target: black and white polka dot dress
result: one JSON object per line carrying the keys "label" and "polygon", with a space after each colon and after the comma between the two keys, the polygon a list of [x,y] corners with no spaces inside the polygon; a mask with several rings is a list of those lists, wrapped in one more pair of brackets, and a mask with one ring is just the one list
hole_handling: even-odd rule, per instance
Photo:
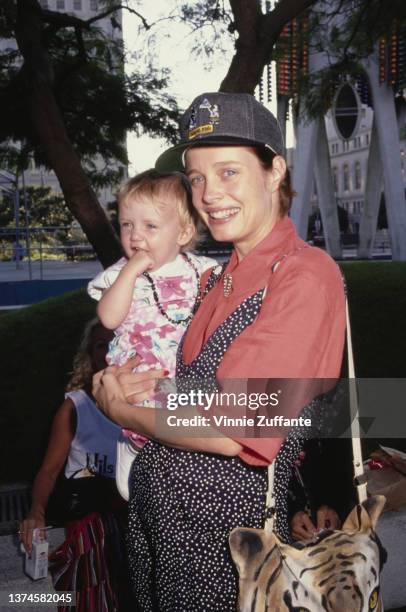
{"label": "black and white polka dot dress", "polygon": [[[128,541],[130,570],[137,599],[142,611],[177,612],[233,612],[237,609],[238,577],[229,552],[228,535],[235,526],[263,528],[267,478],[267,468],[251,466],[236,457],[227,457],[213,454],[184,451],[149,441],[138,455],[132,467]],[[260,311],[262,300],[262,289],[245,300],[212,335],[195,360],[187,366],[183,361],[181,345],[178,353],[177,374],[178,391],[183,392],[196,387],[195,379],[204,380],[214,391],[216,371],[227,348],[247,326],[251,325]],[[289,541],[289,531],[287,521],[287,491],[293,463],[297,458],[302,443],[297,435],[290,435],[280,449],[275,470],[276,530],[282,539]],[[212,274],[208,286],[216,281]]]}

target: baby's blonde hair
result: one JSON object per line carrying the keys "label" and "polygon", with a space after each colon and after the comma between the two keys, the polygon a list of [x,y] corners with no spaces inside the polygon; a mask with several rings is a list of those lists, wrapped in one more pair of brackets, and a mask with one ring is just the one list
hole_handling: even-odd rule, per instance
{"label": "baby's blonde hair", "polygon": [[127,203],[134,199],[143,199],[153,201],[159,199],[161,202],[172,196],[175,201],[180,224],[183,229],[189,225],[194,227],[195,231],[193,236],[189,242],[181,248],[182,251],[189,250],[195,247],[199,238],[199,231],[200,223],[198,214],[193,205],[191,188],[186,176],[179,172],[164,173],[160,173],[154,169],[149,169],[131,178],[122,185],[118,194],[118,202],[119,206]]}

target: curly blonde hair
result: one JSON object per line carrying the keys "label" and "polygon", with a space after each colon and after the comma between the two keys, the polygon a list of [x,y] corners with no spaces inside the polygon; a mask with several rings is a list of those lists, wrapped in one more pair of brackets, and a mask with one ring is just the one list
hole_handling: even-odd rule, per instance
{"label": "curly blonde hair", "polygon": [[73,371],[70,372],[71,376],[66,387],[66,391],[75,391],[91,385],[92,379],[94,373],[92,363],[90,352],[93,332],[98,326],[103,327],[101,321],[96,317],[87,323],[77,352],[73,360]]}
{"label": "curly blonde hair", "polygon": [[176,207],[181,228],[191,225],[194,229],[194,235],[187,244],[181,247],[182,252],[194,249],[201,239],[201,233],[202,227],[199,216],[193,205],[191,186],[186,176],[179,172],[173,172],[161,173],[154,169],[149,169],[129,179],[121,186],[117,196],[119,207],[125,205],[132,200],[139,198],[148,200],[156,205],[158,200],[161,199],[166,203],[170,197],[176,204]]}

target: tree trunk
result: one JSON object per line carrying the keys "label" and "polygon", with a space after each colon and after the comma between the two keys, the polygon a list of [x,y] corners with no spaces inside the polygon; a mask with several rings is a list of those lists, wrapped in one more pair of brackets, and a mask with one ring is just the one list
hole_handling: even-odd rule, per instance
{"label": "tree trunk", "polygon": [[78,221],[97,254],[103,266],[106,267],[118,259],[122,254],[120,244],[112,227],[90,184],[85,172],[68,136],[60,110],[56,102],[52,87],[52,67],[46,51],[41,42],[43,26],[41,16],[41,10],[36,0],[18,0],[16,36],[19,48],[25,60],[21,72],[23,79],[27,104],[27,111],[30,115],[35,132],[58,179],[68,207]]}
{"label": "tree trunk", "polygon": [[47,86],[38,86],[31,92],[29,104],[32,121],[36,132],[40,135],[40,139],[50,164],[59,180],[67,206],[78,221],[97,254],[99,259],[104,267],[110,265],[122,255],[121,248],[113,228],[97,198],[81,165],[80,160],[69,139],[58,107],[53,94]]}
{"label": "tree trunk", "polygon": [[263,72],[264,66],[268,63],[259,46],[247,46],[241,45],[237,40],[235,56],[234,55],[227,74],[220,86],[220,91],[231,93],[247,93],[254,94],[255,88],[260,81]]}
{"label": "tree trunk", "polygon": [[220,85],[220,91],[226,92],[247,93],[253,94],[256,87],[260,81],[264,67],[271,61],[273,48],[284,26],[313,4],[317,0],[281,0],[272,11],[266,14],[262,14],[259,0],[230,0],[235,26],[239,36],[236,45],[236,52],[233,58],[226,76]]}

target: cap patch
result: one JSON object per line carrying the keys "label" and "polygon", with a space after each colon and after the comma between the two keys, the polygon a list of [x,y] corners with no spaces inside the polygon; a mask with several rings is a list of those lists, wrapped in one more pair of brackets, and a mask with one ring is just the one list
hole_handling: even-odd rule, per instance
{"label": "cap patch", "polygon": [[196,114],[196,110],[194,106],[191,107],[189,122],[188,128],[189,130],[193,130],[196,126],[197,125]]}
{"label": "cap patch", "polygon": [[211,104],[207,98],[205,98],[199,106],[199,109],[205,110],[204,109],[208,110],[209,114],[209,120],[211,124],[216,124],[218,123],[220,118],[219,116],[219,112],[218,105],[216,104]]}
{"label": "cap patch", "polygon": [[200,126],[190,131],[189,130],[188,136],[189,140],[191,140],[196,137],[200,135],[212,133],[214,131],[213,124],[207,124]]}

